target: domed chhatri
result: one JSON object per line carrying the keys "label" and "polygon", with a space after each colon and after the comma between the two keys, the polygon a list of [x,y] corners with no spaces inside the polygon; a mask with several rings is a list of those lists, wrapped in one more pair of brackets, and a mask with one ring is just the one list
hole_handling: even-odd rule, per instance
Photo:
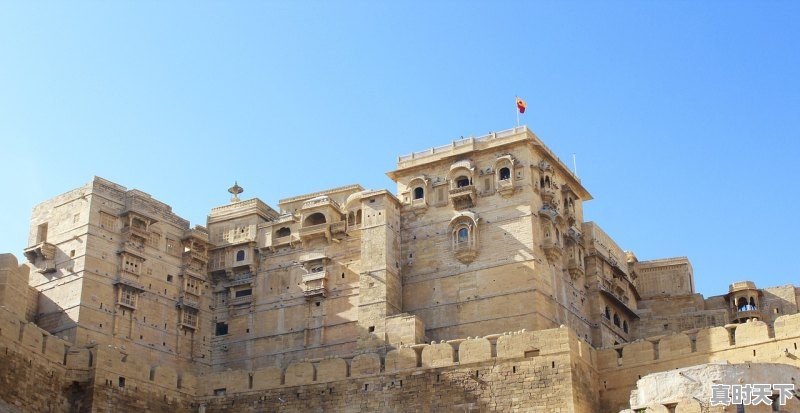
{"label": "domed chhatri", "polygon": [[232,194],[232,196],[230,200],[232,204],[233,203],[240,202],[240,199],[238,195],[244,192],[244,189],[240,186],[238,185],[238,181],[235,181],[234,185],[228,189],[228,192]]}

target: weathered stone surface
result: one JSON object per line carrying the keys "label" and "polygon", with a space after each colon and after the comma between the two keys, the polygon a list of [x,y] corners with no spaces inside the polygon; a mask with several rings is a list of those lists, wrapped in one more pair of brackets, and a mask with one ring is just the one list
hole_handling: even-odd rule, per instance
{"label": "weathered stone surface", "polygon": [[[238,184],[231,188],[232,203],[212,208],[205,227],[192,228],[168,206],[147,194],[98,178],[34,207],[23,263],[11,254],[0,257],[0,401],[21,411],[150,411],[155,412],[304,411],[500,411],[607,413],[629,408],[632,393],[638,398],[654,393],[647,374],[715,363],[758,365],[774,362],[776,371],[798,365],[800,290],[791,285],[758,289],[753,281],[732,282],[726,295],[704,298],[695,292],[692,265],[686,257],[640,261],[593,222],[583,222],[583,203],[592,197],[577,178],[527,127],[519,127],[401,157],[389,176],[397,183],[397,194],[350,185],[279,200],[276,210],[258,199],[240,200]],[[670,391],[657,392],[673,399],[635,401],[657,412],[677,403],[676,411],[699,411],[697,406]],[[683,380],[666,375],[662,384]]]}

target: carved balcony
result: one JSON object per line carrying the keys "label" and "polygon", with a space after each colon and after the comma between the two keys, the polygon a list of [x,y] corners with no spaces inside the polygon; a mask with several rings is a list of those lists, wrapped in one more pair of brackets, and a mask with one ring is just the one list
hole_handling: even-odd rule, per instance
{"label": "carved balcony", "polygon": [[277,248],[285,246],[293,246],[299,239],[298,234],[290,234],[285,236],[279,237],[273,233],[273,236],[270,247],[273,251]]}
{"label": "carved balcony", "polygon": [[208,262],[208,256],[206,251],[201,251],[191,250],[183,253],[184,259],[189,260],[196,260],[201,262],[205,264]]}
{"label": "carved balcony", "polygon": [[253,294],[248,294],[250,295],[246,295],[238,297],[231,298],[228,302],[228,305],[234,306],[235,305],[239,305],[248,304],[252,302],[253,300]]}
{"label": "carved balcony", "polygon": [[37,265],[37,271],[41,273],[50,273],[56,271],[55,262],[56,246],[47,242],[42,242],[25,249],[24,254],[28,261]]}
{"label": "carved balcony", "polygon": [[331,236],[330,223],[323,223],[304,227],[299,230],[299,235],[302,241],[305,242],[317,238],[324,238],[330,242]]}
{"label": "carved balcony", "polygon": [[513,194],[514,190],[514,184],[513,179],[509,178],[507,179],[499,180],[497,184],[497,192],[503,196],[507,196]]}
{"label": "carved balcony", "polygon": [[556,191],[554,189],[550,188],[542,188],[540,192],[540,193],[543,203],[548,204],[549,204],[554,200],[556,195]]}
{"label": "carved balcony", "polygon": [[331,234],[335,236],[338,235],[342,235],[345,233],[346,229],[346,222],[344,221],[337,221],[339,222],[334,222],[330,224],[330,228]]}
{"label": "carved balcony", "polygon": [[137,275],[126,271],[122,271],[113,282],[115,285],[119,284],[128,286],[136,289],[144,292],[144,287],[139,281],[139,279]]}
{"label": "carved balcony", "polygon": [[476,204],[477,194],[476,189],[474,185],[467,185],[462,187],[454,188],[449,190],[449,198],[455,209],[459,210],[472,207]]}
{"label": "carved balcony", "polygon": [[566,234],[568,238],[575,242],[577,244],[582,244],[582,234],[580,230],[576,227],[574,226],[570,226]]}
{"label": "carved balcony", "polygon": [[323,270],[323,271],[305,274],[302,278],[302,286],[304,294],[307,299],[311,299],[317,297],[325,298],[328,292],[327,287],[327,271]]}
{"label": "carved balcony", "polygon": [[122,233],[125,237],[129,239],[133,237],[140,239],[143,244],[147,240],[149,236],[148,232],[146,228],[134,225],[130,225],[122,228]]}
{"label": "carved balcony", "polygon": [[196,310],[200,310],[200,305],[198,297],[196,297],[190,294],[184,293],[178,300],[176,307],[179,308],[188,307]]}
{"label": "carved balcony", "polygon": [[185,275],[191,276],[195,278],[201,279],[205,279],[206,273],[205,266],[195,266],[191,264],[185,264],[181,266],[182,274]]}
{"label": "carved balcony", "polygon": [[476,245],[470,242],[463,242],[454,244],[454,253],[457,259],[461,262],[466,264],[474,261],[477,256],[477,250]]}
{"label": "carved balcony", "polygon": [[252,273],[246,272],[248,273],[243,273],[234,275],[233,277],[222,285],[229,288],[247,284],[253,284],[253,278]]}
{"label": "carved balcony", "polygon": [[556,242],[555,242],[550,238],[546,238],[543,243],[542,247],[549,262],[557,262],[561,260],[562,254],[562,247]]}
{"label": "carved balcony", "polygon": [[570,275],[573,281],[583,277],[585,271],[584,266],[582,261],[576,258],[570,258],[568,261],[567,268]]}

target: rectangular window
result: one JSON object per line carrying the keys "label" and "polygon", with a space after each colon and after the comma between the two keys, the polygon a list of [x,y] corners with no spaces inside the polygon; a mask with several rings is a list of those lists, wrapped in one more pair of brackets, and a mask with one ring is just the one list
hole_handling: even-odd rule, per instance
{"label": "rectangular window", "polygon": [[183,324],[193,327],[197,327],[197,314],[191,310],[185,309],[183,311]]}
{"label": "rectangular window", "polygon": [[220,252],[213,253],[211,257],[211,264],[210,262],[211,269],[219,269],[224,267],[224,258],[225,256],[223,251],[218,251]]}
{"label": "rectangular window", "polygon": [[132,308],[136,308],[137,294],[137,290],[131,287],[123,285],[121,288],[120,293],[119,304]]}
{"label": "rectangular window", "polygon": [[444,195],[444,188],[443,186],[439,186],[441,187],[437,188],[437,200],[438,202],[442,202],[445,200]]}
{"label": "rectangular window", "polygon": [[38,225],[37,230],[37,235],[36,239],[37,239],[36,243],[38,244],[41,243],[46,242],[47,238],[48,226],[47,222],[42,224]]}
{"label": "rectangular window", "polygon": [[228,324],[224,322],[220,322],[216,323],[215,335],[217,336],[226,335],[228,334]]}
{"label": "rectangular window", "polygon": [[189,276],[186,277],[185,289],[186,291],[195,295],[200,295],[200,281],[197,279],[193,277]]}
{"label": "rectangular window", "polygon": [[104,212],[100,212],[100,223],[101,227],[110,231],[115,231],[116,227],[117,218],[113,215]]}
{"label": "rectangular window", "polygon": [[154,232],[150,232],[152,233],[148,233],[148,237],[146,243],[149,246],[155,248],[159,248],[160,244],[161,234]]}
{"label": "rectangular window", "polygon": [[235,292],[235,296],[236,298],[248,296],[252,295],[252,289],[242,289],[244,290],[239,290]]}
{"label": "rectangular window", "polygon": [[143,260],[137,257],[132,256],[128,255],[123,255],[123,270],[130,273],[134,274],[139,275],[141,270]]}

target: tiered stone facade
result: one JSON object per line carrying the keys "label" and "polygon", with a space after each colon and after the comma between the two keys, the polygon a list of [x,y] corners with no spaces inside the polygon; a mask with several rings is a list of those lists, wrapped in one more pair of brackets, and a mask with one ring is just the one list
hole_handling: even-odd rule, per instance
{"label": "tiered stone facade", "polygon": [[577,177],[525,126],[400,157],[396,169],[388,174],[397,184],[397,194],[352,185],[284,199],[274,209],[258,199],[239,200],[243,188],[233,185],[231,204],[212,208],[205,227],[194,227],[148,194],[99,179],[36,206],[24,265],[9,255],[0,256],[0,381],[24,383],[0,389],[0,411],[170,411],[174,412],[261,411],[449,411],[616,412],[629,407],[719,412],[681,392],[653,399],[648,374],[683,368],[703,369],[708,362],[765,363],[798,367],[800,289],[790,286],[760,289],[750,281],[732,283],[727,295],[705,298],[695,292],[691,263],[684,257],[641,261],[620,246],[594,222],[583,222],[583,203],[592,199]]}

